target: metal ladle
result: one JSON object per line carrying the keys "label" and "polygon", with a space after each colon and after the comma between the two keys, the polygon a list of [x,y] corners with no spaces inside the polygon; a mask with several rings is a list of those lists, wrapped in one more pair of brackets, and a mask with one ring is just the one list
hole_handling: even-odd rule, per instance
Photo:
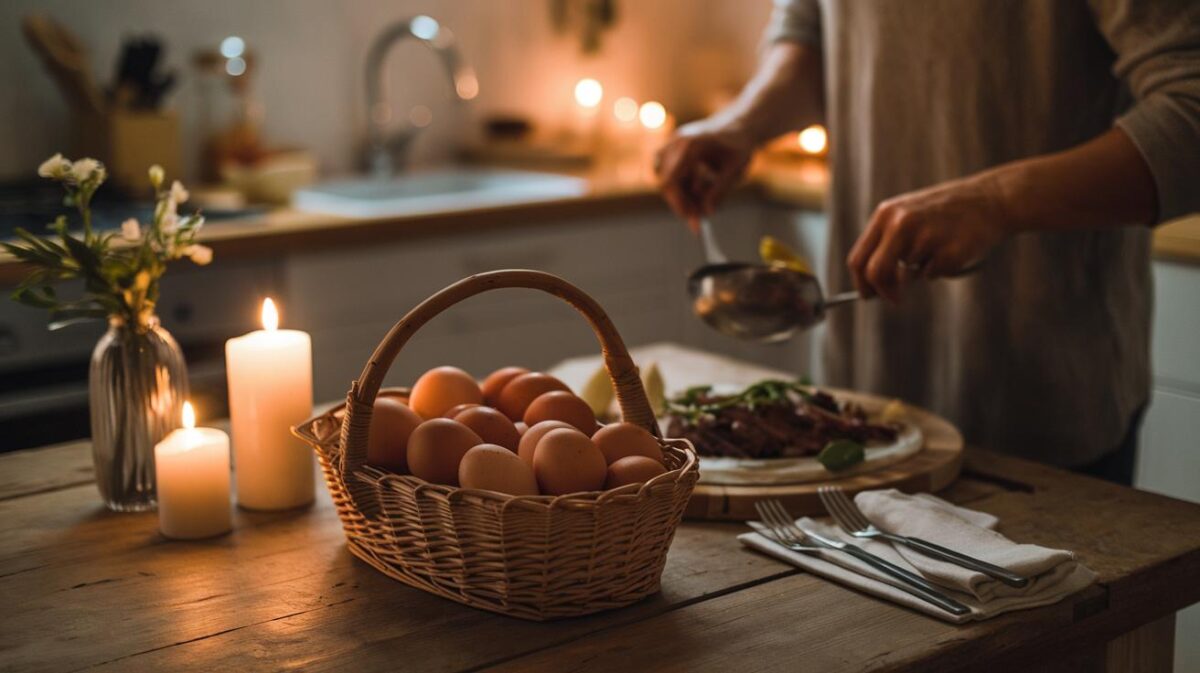
{"label": "metal ladle", "polygon": [[825,297],[817,277],[783,267],[737,262],[706,264],[688,277],[688,287],[694,313],[717,331],[737,338],[767,342],[783,341],[822,322],[828,309],[858,300],[862,297],[856,290]]}
{"label": "metal ladle", "polygon": [[700,238],[706,264],[692,273],[687,282],[694,313],[716,330],[732,337],[770,342],[786,340],[799,330],[807,330],[824,320],[826,309],[860,299],[861,295],[855,290],[825,298],[817,277],[784,267],[729,261],[716,239],[709,219],[700,220]]}
{"label": "metal ladle", "polygon": [[[718,245],[708,220],[702,219],[700,225],[701,241],[707,263],[689,275],[687,283],[694,313],[706,323],[721,333],[737,338],[772,343],[788,339],[798,332],[810,329],[824,320],[828,309],[848,304],[863,298],[856,289],[825,297],[818,279],[814,275],[779,266],[741,262],[730,262]],[[958,277],[972,273],[982,265],[983,260],[979,260],[946,277]]]}

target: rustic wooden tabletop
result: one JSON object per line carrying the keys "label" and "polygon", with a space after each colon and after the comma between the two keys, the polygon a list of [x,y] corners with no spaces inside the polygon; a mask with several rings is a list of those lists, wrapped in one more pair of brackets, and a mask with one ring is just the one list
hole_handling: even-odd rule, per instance
{"label": "rustic wooden tabletop", "polygon": [[629,608],[554,623],[532,623],[467,608],[391,581],[347,553],[339,522],[323,489],[312,509],[286,513],[236,512],[233,534],[201,542],[171,542],[159,536],[155,514],[112,514],[102,507],[92,482],[89,445],[82,442],[0,456],[0,670],[354,670],[456,671],[490,669],[520,671],[702,670],[941,671],[971,670],[1170,671],[1175,611],[1200,600],[1200,507],[988,452],[968,450],[964,474],[943,497],[1001,517],[1001,531],[1015,540],[1071,549],[1099,574],[1099,584],[1056,605],[956,627],[852,591],[742,548],[735,539],[740,524],[686,522],[679,528],[664,572],[661,593]]}

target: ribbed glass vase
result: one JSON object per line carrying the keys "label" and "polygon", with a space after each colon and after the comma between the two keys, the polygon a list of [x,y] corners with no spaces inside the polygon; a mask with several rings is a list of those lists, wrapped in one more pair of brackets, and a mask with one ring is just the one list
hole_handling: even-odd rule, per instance
{"label": "ribbed glass vase", "polygon": [[92,356],[89,377],[89,399],[95,478],[103,500],[110,510],[128,512],[153,509],[156,505],[154,447],[170,431],[180,426],[182,407],[190,391],[183,352],[171,335],[160,326],[157,317],[150,317],[144,324],[130,325],[120,318],[110,318],[108,329],[97,344]]}

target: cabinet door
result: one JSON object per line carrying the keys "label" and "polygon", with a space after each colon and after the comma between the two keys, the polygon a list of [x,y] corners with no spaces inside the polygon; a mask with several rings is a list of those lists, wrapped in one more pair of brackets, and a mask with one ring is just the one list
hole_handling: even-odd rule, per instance
{"label": "cabinet door", "polygon": [[1137,488],[1200,503],[1200,396],[1185,392],[1160,388],[1154,391],[1143,423],[1137,473]]}

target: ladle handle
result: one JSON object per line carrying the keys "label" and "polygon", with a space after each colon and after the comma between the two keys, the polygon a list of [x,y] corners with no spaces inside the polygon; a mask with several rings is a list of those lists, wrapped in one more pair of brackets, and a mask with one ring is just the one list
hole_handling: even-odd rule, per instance
{"label": "ladle handle", "polygon": [[[850,290],[826,297],[822,305],[822,309],[826,309],[853,302],[863,298],[859,291],[855,290]],[[983,264],[984,260],[981,259],[970,264],[955,272],[946,275],[945,278],[957,278],[971,274],[980,268]]]}
{"label": "ladle handle", "polygon": [[833,295],[826,298],[823,303],[823,308],[826,309],[837,306],[850,303],[859,300],[863,298],[861,294],[856,290],[852,290]]}
{"label": "ladle handle", "polygon": [[707,264],[722,264],[728,262],[728,259],[721,249],[713,232],[711,222],[707,217],[700,219],[700,234],[703,253]]}

